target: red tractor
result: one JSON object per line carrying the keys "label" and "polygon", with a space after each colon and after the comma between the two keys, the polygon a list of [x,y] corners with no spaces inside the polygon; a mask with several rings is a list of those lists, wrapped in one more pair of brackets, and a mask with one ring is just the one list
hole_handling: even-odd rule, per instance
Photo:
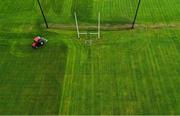
{"label": "red tractor", "polygon": [[37,36],[37,37],[34,38],[34,44],[33,42],[32,47],[36,49],[43,46],[47,43],[48,40],[47,40],[42,37]]}

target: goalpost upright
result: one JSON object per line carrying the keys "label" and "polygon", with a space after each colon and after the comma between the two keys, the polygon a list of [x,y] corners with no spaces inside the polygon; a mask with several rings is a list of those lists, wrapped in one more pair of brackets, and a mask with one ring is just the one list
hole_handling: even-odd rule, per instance
{"label": "goalpost upright", "polygon": [[80,38],[80,34],[79,29],[78,21],[76,12],[74,12],[75,19],[77,32],[78,38]]}
{"label": "goalpost upright", "polygon": [[78,38],[80,38],[80,35],[87,35],[88,34],[93,35],[97,35],[98,38],[100,38],[101,34],[101,20],[100,22],[101,18],[100,11],[98,14],[98,19],[97,28],[97,32],[89,32],[91,33],[84,32],[80,32],[79,27],[78,19],[77,14],[78,13],[74,12],[75,21],[76,25],[76,29]]}
{"label": "goalpost upright", "polygon": [[100,38],[101,32],[101,15],[99,11],[98,16],[98,38]]}

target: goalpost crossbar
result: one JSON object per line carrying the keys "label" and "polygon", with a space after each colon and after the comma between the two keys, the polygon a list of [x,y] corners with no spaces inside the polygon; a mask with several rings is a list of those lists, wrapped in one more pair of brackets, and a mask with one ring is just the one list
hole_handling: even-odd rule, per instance
{"label": "goalpost crossbar", "polygon": [[96,34],[95,32],[93,33],[94,32],[87,33],[89,32],[80,32],[79,28],[78,19],[76,12],[74,12],[75,21],[76,25],[76,29],[78,38],[80,38],[80,35],[87,35],[88,34],[93,35],[97,35],[98,37],[99,38],[100,38],[101,30],[101,20],[100,22],[101,18],[100,11],[98,14],[98,19],[97,30]]}

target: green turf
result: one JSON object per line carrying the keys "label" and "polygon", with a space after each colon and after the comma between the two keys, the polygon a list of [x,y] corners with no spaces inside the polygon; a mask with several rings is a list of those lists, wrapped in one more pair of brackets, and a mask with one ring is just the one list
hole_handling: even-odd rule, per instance
{"label": "green turf", "polygon": [[[138,28],[134,30],[108,31],[103,31],[101,39],[96,39],[92,36],[92,46],[85,45],[85,36],[78,40],[75,31],[62,30],[56,29],[50,29],[46,30],[42,25],[43,21],[37,5],[36,0],[27,1],[21,0],[0,0],[0,65],[0,114],[72,114],[76,115],[85,114],[170,114],[180,114],[180,78],[180,30],[178,26],[155,29],[156,28]],[[100,10],[102,15],[102,24],[116,24],[129,23],[134,12],[132,12],[137,1],[119,0],[87,0],[85,3],[84,0],[41,0],[44,9],[49,22],[60,24],[74,24],[73,13],[73,9],[76,9],[80,17],[81,23],[91,23],[97,20],[97,11]],[[142,2],[142,6],[138,18],[138,24],[158,25],[179,24],[180,15],[179,2],[178,0],[163,0],[159,1],[153,0],[147,0]],[[49,41],[46,47],[36,50],[31,49],[32,37],[39,35],[46,37]]]}
{"label": "green turf", "polygon": [[[80,21],[92,22],[92,20],[97,20],[97,14],[99,10],[101,13],[101,21],[104,23],[112,24],[116,23],[120,24],[125,23],[131,23],[133,20],[134,15],[138,1],[139,0],[89,0],[83,1],[85,0],[62,0],[63,4],[61,12],[56,13],[52,10],[55,9],[59,9],[59,6],[54,5],[56,4],[60,4],[58,0],[54,0],[57,2],[51,2],[51,0],[45,0],[41,0],[43,4],[44,1],[48,2],[49,1],[49,3],[43,6],[44,10],[48,10],[49,11],[45,12],[50,22],[55,23],[70,23],[70,24],[74,23],[74,18],[73,13],[75,10],[78,14]],[[155,0],[146,0],[142,2],[139,13],[138,18],[138,22],[143,24],[146,23],[160,23],[175,22],[180,21],[180,15],[179,17],[180,8],[179,10],[180,5],[180,1],[176,0],[163,0],[159,1]]]}

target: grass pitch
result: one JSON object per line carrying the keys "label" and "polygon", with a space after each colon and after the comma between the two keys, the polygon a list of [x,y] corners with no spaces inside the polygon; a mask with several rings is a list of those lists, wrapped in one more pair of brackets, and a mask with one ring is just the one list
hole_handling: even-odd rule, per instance
{"label": "grass pitch", "polygon": [[[138,19],[138,24],[148,25],[166,25],[166,28],[159,26],[161,28],[138,28],[135,30],[111,31],[103,31],[101,39],[98,40],[92,37],[92,46],[86,46],[84,42],[85,36],[78,40],[75,31],[62,30],[56,29],[50,29],[46,30],[42,27],[43,21],[37,5],[36,1],[29,1],[17,0],[13,1],[9,0],[4,1],[0,0],[2,4],[0,6],[0,39],[0,114],[179,114],[180,112],[180,85],[180,67],[180,31],[178,26],[180,17],[178,14],[180,12],[178,0],[160,0],[162,1],[148,0],[143,2]],[[87,0],[88,6],[84,7],[86,3],[82,0],[63,0],[59,1],[55,0],[47,0],[42,2],[49,22],[56,24],[63,24],[72,25],[74,21],[72,14],[72,9],[76,9],[79,14],[81,23],[91,24],[96,19],[96,11],[100,10],[102,15],[102,21],[105,26],[107,24],[112,25],[122,23],[129,23],[127,19],[125,22],[121,16],[131,20],[132,10],[126,9],[122,11],[123,3],[133,9],[135,3],[125,1],[113,0]],[[38,50],[31,49],[32,37],[39,35],[46,37],[49,41],[48,45]],[[87,18],[82,14],[89,12]],[[167,26],[171,24],[175,26]]]}

